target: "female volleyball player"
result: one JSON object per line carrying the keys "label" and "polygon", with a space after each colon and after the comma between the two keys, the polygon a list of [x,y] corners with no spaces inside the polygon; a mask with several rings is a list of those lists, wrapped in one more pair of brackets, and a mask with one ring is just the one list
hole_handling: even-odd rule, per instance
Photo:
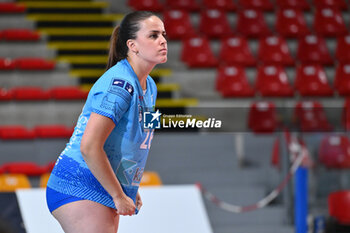
{"label": "female volleyball player", "polygon": [[98,80],[91,89],[72,136],[65,149],[58,158],[49,180],[47,188],[47,201],[49,209],[53,215],[59,222],[66,233],[74,233],[78,232],[91,233],[101,232],[106,233],[113,233],[117,232],[120,215],[131,215],[136,214],[142,204],[138,190],[153,135],[153,130],[143,129],[143,112],[152,111],[155,105],[157,91],[156,86],[149,74],[156,64],[167,62],[167,44],[163,22],[151,12],[134,12],[125,16],[120,25],[112,33],[107,70]]}

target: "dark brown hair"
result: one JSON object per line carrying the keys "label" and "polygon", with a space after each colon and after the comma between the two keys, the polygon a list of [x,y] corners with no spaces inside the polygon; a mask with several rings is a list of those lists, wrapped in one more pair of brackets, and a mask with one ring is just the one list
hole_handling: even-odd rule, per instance
{"label": "dark brown hair", "polygon": [[140,26],[139,22],[144,20],[150,17],[155,15],[154,13],[146,11],[136,11],[126,15],[123,19],[120,25],[116,26],[113,31],[110,40],[110,45],[109,52],[108,61],[106,69],[109,69],[122,59],[127,58],[128,50],[127,43],[126,45],[127,40],[132,39],[136,39],[136,33],[140,30]]}

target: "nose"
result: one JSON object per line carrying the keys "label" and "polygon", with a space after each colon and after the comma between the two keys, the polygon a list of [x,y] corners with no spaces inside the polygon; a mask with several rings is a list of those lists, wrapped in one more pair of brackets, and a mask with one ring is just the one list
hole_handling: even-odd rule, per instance
{"label": "nose", "polygon": [[167,40],[165,36],[163,34],[161,37],[161,44],[167,43]]}

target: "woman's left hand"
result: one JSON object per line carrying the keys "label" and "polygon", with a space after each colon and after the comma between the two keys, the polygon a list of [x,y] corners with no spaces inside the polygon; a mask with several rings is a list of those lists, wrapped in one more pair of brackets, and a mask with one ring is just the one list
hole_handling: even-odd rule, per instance
{"label": "woman's left hand", "polygon": [[141,197],[139,193],[140,192],[137,192],[136,199],[136,207],[139,211],[141,207],[142,206],[142,202]]}

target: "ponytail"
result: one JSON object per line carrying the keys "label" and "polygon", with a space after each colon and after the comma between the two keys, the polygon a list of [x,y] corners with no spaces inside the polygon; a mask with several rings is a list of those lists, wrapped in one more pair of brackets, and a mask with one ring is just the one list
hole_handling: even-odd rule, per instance
{"label": "ponytail", "polygon": [[120,26],[119,25],[115,27],[112,33],[110,40],[110,45],[109,50],[108,61],[106,69],[107,70],[113,66],[119,61],[118,58],[117,44]]}
{"label": "ponytail", "polygon": [[128,48],[126,44],[127,40],[132,39],[136,39],[136,34],[138,30],[139,32],[140,27],[139,22],[148,18],[155,15],[154,13],[145,11],[136,11],[126,15],[122,21],[120,25],[116,26],[113,31],[110,40],[110,46],[109,50],[108,61],[106,69],[107,70],[113,66],[118,62],[123,59],[127,58],[128,54]]}

